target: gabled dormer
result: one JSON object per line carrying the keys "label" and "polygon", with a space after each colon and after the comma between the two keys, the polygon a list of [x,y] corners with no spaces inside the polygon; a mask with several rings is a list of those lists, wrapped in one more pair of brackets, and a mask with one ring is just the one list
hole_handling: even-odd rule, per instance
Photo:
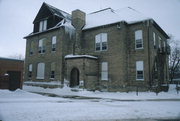
{"label": "gabled dormer", "polygon": [[71,18],[71,16],[67,13],[52,6],[44,2],[41,7],[33,22],[34,26],[33,33],[35,33],[45,31],[56,26],[56,25],[64,19],[66,19],[70,20]]}

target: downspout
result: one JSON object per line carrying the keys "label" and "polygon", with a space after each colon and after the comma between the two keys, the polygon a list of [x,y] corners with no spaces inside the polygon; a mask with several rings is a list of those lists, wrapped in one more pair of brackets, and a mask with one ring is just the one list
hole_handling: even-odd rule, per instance
{"label": "downspout", "polygon": [[148,26],[147,31],[148,35],[147,33],[148,39],[148,59],[149,73],[149,83],[150,89],[152,87],[151,82],[151,75],[150,62],[150,40],[149,36],[150,38],[149,34],[151,34],[149,32],[150,20],[147,21],[147,28]]}

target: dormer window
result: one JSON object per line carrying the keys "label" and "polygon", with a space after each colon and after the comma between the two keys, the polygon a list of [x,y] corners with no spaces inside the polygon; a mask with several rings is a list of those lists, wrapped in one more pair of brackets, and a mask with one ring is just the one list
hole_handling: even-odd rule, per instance
{"label": "dormer window", "polygon": [[42,20],[41,22],[40,20],[39,27],[39,32],[44,31],[47,29],[47,20]]}

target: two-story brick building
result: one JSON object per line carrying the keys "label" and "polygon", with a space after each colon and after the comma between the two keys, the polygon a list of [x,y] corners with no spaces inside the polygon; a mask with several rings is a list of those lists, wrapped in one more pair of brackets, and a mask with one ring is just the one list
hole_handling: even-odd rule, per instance
{"label": "two-story brick building", "polygon": [[71,15],[50,5],[43,3],[33,23],[34,25],[34,29],[32,33],[25,37],[27,39],[26,48],[25,73],[25,79],[26,81],[30,80],[36,82],[45,82],[56,81],[61,82],[62,85],[67,83],[70,87],[74,87],[78,86],[86,88],[90,90],[96,90],[96,89],[108,91],[127,91],[136,90],[137,86],[141,90],[147,90],[154,86],[160,86],[166,83],[169,78],[168,75],[168,61],[169,47],[167,43],[168,36],[153,19],[145,17],[135,10],[129,7],[127,8],[116,10],[109,8],[87,14],[80,10],[73,11]]}

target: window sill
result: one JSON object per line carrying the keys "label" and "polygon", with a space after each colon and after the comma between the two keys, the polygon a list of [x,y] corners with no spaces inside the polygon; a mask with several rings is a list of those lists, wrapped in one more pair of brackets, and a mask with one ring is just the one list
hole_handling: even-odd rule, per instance
{"label": "window sill", "polygon": [[136,79],[136,81],[144,81],[144,79]]}
{"label": "window sill", "polygon": [[43,80],[45,78],[43,77],[36,77],[36,79],[40,79]]}
{"label": "window sill", "polygon": [[141,50],[145,48],[143,48],[135,48],[135,50]]}
{"label": "window sill", "polygon": [[95,50],[95,52],[106,52],[108,50]]}

